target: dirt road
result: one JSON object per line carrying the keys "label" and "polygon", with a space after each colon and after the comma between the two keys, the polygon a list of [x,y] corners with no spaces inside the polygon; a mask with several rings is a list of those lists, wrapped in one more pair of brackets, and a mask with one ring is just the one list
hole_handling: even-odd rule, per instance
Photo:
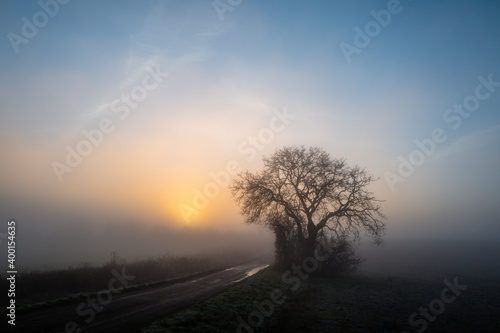
{"label": "dirt road", "polygon": [[248,276],[267,266],[265,260],[241,265],[183,282],[152,288],[115,294],[109,303],[88,305],[87,301],[84,306],[79,303],[69,304],[41,309],[37,311],[22,313],[18,314],[15,327],[12,332],[120,332],[134,332],[144,325],[184,308],[197,301],[211,297]]}

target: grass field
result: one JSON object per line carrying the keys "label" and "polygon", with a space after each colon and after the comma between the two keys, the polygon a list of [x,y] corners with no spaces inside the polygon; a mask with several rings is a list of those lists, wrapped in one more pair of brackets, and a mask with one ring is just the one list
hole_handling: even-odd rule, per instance
{"label": "grass field", "polygon": [[[357,273],[332,277],[321,277],[291,280],[291,275],[283,276],[283,272],[271,268],[267,268],[215,297],[197,304],[157,322],[142,330],[143,333],[160,332],[404,332],[500,332],[500,279],[483,279],[458,276],[436,276],[432,278],[419,279]],[[455,285],[455,295],[450,289],[449,284]],[[300,285],[296,290],[292,290],[298,280]],[[411,325],[410,318],[414,312],[413,320]],[[276,304],[284,300],[283,304]]]}

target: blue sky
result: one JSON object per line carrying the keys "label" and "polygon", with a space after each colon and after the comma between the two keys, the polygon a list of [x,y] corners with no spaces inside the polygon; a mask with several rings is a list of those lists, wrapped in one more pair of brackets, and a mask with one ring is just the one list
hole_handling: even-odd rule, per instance
{"label": "blue sky", "polygon": [[[442,118],[446,110],[474,94],[480,76],[500,82],[500,42],[499,4],[494,1],[374,1],[243,1],[219,17],[212,1],[74,1],[58,5],[58,12],[15,53],[8,36],[9,32],[22,36],[23,16],[31,22],[41,8],[36,1],[3,1],[0,7],[0,143],[2,151],[1,174],[2,219],[23,218],[33,223],[39,207],[61,209],[80,220],[89,220],[85,213],[95,206],[95,220],[134,218],[177,226],[185,225],[178,205],[192,203],[194,190],[210,182],[209,172],[224,169],[227,162],[236,159],[244,169],[258,170],[262,157],[287,144],[320,146],[336,157],[346,157],[350,163],[363,165],[380,180],[372,187],[376,195],[385,201],[389,237],[412,238],[496,238],[500,231],[500,213],[498,209],[500,126],[500,90],[492,92],[456,130]],[[67,146],[75,147],[84,138],[81,131],[95,129],[103,118],[111,119],[116,128],[60,183],[51,163],[65,160]],[[218,196],[193,219],[192,225],[242,229],[242,219],[226,188],[221,188]],[[386,180],[387,171],[397,175],[400,155],[407,159],[418,148],[413,141],[428,139],[435,128],[443,128],[446,138],[414,173],[391,189]],[[261,150],[255,160],[245,161],[236,147],[268,125],[276,111],[285,109],[296,117]],[[155,66],[168,75],[123,121],[109,107],[124,94],[129,94]],[[386,11],[389,6],[396,6],[398,11],[348,63],[339,45],[343,42],[354,46],[355,26],[364,31],[374,12]],[[44,213],[41,225],[59,214]],[[59,217],[58,223],[72,223]]]}

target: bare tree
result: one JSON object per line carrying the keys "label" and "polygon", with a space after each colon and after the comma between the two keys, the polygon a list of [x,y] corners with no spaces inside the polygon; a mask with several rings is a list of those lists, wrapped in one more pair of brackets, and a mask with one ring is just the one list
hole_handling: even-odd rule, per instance
{"label": "bare tree", "polygon": [[375,199],[367,187],[375,179],[359,166],[349,167],[344,159],[332,159],[324,150],[317,147],[292,146],[279,149],[271,156],[263,159],[264,165],[263,170],[254,174],[247,171],[240,173],[231,187],[232,195],[240,205],[246,222],[251,224],[256,223],[264,224],[274,231],[284,229],[286,223],[293,222],[298,242],[304,256],[313,256],[320,232],[327,231],[339,239],[344,239],[349,236],[359,239],[361,229],[366,230],[379,244],[386,225],[380,220],[385,218],[380,209],[380,201]]}

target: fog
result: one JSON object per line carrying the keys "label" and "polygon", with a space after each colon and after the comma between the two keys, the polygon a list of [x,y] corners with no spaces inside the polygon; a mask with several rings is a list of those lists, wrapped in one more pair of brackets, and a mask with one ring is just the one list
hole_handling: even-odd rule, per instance
{"label": "fog", "polygon": [[[110,261],[112,252],[117,252],[119,259],[130,262],[167,255],[178,256],[230,256],[241,253],[241,261],[273,252],[273,235],[261,228],[241,226],[229,229],[206,226],[176,226],[171,222],[164,220],[153,220],[145,214],[142,218],[134,219],[118,214],[107,214],[95,211],[90,214],[82,213],[76,210],[70,212],[65,208],[49,210],[32,205],[29,209],[18,210],[15,220],[17,224],[16,232],[18,269],[22,271],[38,270],[65,269],[69,267],[77,267],[83,264],[98,266]],[[7,251],[7,240],[2,238],[1,249]],[[10,211],[14,211],[13,206],[9,206]],[[12,220],[5,216],[1,216],[6,220]],[[2,268],[6,268],[6,264],[2,263]]]}
{"label": "fog", "polygon": [[[114,250],[125,260],[137,260],[169,253],[176,256],[240,252],[250,255],[273,251],[274,236],[262,226],[246,225],[228,188],[237,171],[262,169],[262,158],[287,145],[319,146],[335,158],[346,158],[348,165],[360,165],[378,180],[369,188],[382,205],[386,226],[385,245],[373,248],[369,239],[362,239],[359,251],[366,260],[361,269],[398,274],[421,273],[431,270],[491,274],[498,272],[495,256],[500,242],[499,176],[500,164],[500,96],[498,3],[402,1],[400,11],[375,34],[369,32],[363,45],[363,28],[377,25],[372,11],[386,10],[387,2],[289,1],[241,1],[222,14],[210,1],[74,2],[59,6],[58,13],[25,42],[6,37],[0,45],[0,248],[6,254],[7,221],[16,220],[19,270],[66,268],[87,262],[96,266],[108,261]],[[0,26],[3,37],[22,34],[24,21],[42,10],[36,2],[8,1],[1,2]]]}
{"label": "fog", "polygon": [[[65,207],[17,204],[4,197],[1,218],[9,221],[11,216],[4,213],[9,210],[14,213],[17,224],[18,259],[19,269],[27,271],[36,269],[47,270],[77,267],[83,264],[98,265],[110,261],[112,251],[117,252],[120,259],[131,261],[157,257],[166,254],[181,256],[220,255],[242,253],[246,258],[274,252],[274,235],[263,226],[246,226],[241,219],[211,226],[189,225],[177,225],[173,222],[145,215],[140,217],[94,210],[89,214],[80,209]],[[431,222],[424,223],[418,228],[411,228],[411,223],[404,227],[388,218],[389,227],[383,245],[375,245],[369,238],[363,237],[357,244],[357,251],[363,261],[359,268],[361,272],[419,277],[443,274],[455,274],[479,277],[500,275],[500,264],[494,258],[500,250],[500,243],[495,234],[484,238],[472,233],[467,237],[464,233],[451,230],[440,233],[431,227]],[[457,227],[457,219],[445,223],[438,221],[433,224]],[[2,238],[1,249],[6,252],[7,244]]]}
{"label": "fog", "polygon": [[496,241],[472,240],[452,240],[448,239],[438,240],[418,240],[414,239],[400,240],[392,239],[379,246],[367,242],[358,247],[359,255],[365,260],[359,267],[359,271],[394,276],[401,276],[419,278],[427,278],[439,276],[459,276],[481,278],[500,277],[500,263],[493,259],[500,250],[500,242]]}

